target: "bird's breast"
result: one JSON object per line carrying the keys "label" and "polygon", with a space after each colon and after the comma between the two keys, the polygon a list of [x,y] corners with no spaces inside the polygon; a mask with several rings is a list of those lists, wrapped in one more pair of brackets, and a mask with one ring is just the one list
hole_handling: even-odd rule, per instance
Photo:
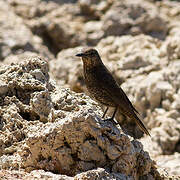
{"label": "bird's breast", "polygon": [[93,98],[102,104],[107,105],[105,106],[110,106],[114,107],[115,105],[112,100],[111,97],[111,96],[101,84],[100,80],[97,76],[97,73],[99,72],[92,70],[84,70],[84,77],[86,86],[89,93],[92,98]]}

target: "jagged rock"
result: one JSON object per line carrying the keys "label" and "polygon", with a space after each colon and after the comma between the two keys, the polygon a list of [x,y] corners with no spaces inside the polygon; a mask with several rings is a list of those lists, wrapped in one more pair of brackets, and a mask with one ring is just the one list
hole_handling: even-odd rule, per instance
{"label": "jagged rock", "polygon": [[81,60],[77,57],[75,56],[82,48],[83,47],[78,47],[76,48],[72,48],[64,50],[63,50],[57,55],[57,59],[50,62],[50,74],[56,81],[58,85],[69,87],[74,91],[78,92],[82,92],[85,91],[85,85],[83,79],[83,69]]}
{"label": "jagged rock", "polygon": [[50,172],[46,172],[43,170],[36,170],[29,172],[31,173],[26,172],[23,170],[0,170],[0,178],[15,179],[43,179],[54,180],[52,179],[61,180],[75,180],[73,179],[75,178],[71,177],[65,175],[62,175],[54,174]]}
{"label": "jagged rock", "polygon": [[4,65],[9,65],[19,63],[27,59],[27,57],[30,58],[30,57],[34,57],[39,56],[39,54],[34,52],[26,51],[25,52],[20,54],[14,55],[9,55],[6,57],[5,58],[1,63],[2,67]]}
{"label": "jagged rock", "polygon": [[172,174],[177,175],[179,175],[179,167],[180,169],[179,165],[180,155],[179,153],[175,153],[172,155],[160,156],[156,158],[158,165],[162,167],[168,169],[166,170]]}
{"label": "jagged rock", "polygon": [[[60,180],[85,180],[83,179],[90,180],[95,179],[99,180],[104,179],[113,179],[120,180],[124,179],[128,180],[132,180],[132,177],[128,177],[122,174],[118,173],[108,173],[105,169],[101,168],[97,168],[97,169],[87,171],[87,172],[80,173],[78,174],[74,177],[72,177],[64,175],[54,174],[50,172],[46,172],[43,170],[34,170],[29,173],[24,171],[25,170],[0,170],[0,178],[15,179],[13,178],[26,179],[35,179],[39,180],[42,179],[55,180],[53,179]],[[176,179],[180,177],[178,176],[170,176],[167,172],[162,169],[159,170],[161,174],[160,176],[158,173],[153,175],[155,175],[154,177],[151,175],[144,177],[148,180],[154,179],[169,179],[167,178]],[[157,173],[155,172],[154,172],[152,173]]]}
{"label": "jagged rock", "polygon": [[76,3],[63,3],[56,1],[47,1],[33,0],[33,2],[29,2],[16,0],[11,0],[10,3],[16,13],[25,19],[26,24],[31,28],[33,32],[41,37],[52,52],[57,54],[59,50],[89,44],[87,45],[95,46],[101,39],[110,35],[117,36],[126,34],[137,35],[143,33],[161,39],[165,39],[168,29],[168,24],[163,13],[159,13],[159,9],[152,3],[140,0],[132,2],[131,0],[121,1],[95,1],[97,0],[88,1],[80,0]]}
{"label": "jagged rock", "polygon": [[[151,37],[143,35],[139,35],[134,37],[127,35],[129,36],[116,37],[112,36],[105,38],[98,43],[97,48],[98,48],[103,59],[113,73],[120,84],[126,80],[128,78],[141,74],[147,74],[152,71],[157,70],[160,68],[161,63],[162,63],[160,58],[161,54],[160,55],[159,47],[161,47],[161,43],[159,40],[151,38]],[[168,61],[164,60],[164,64]]]}
{"label": "jagged rock", "polygon": [[52,58],[53,56],[49,51],[43,44],[42,46],[42,41],[39,37],[32,34],[32,33],[25,25],[22,18],[21,18],[14,13],[8,3],[4,1],[0,1],[0,11],[1,15],[0,22],[1,23],[0,30],[1,31],[0,38],[0,59],[2,62],[4,58],[11,54],[18,54],[22,53],[26,51],[37,52],[41,54],[43,56],[47,58]]}
{"label": "jagged rock", "polygon": [[[60,89],[54,86],[49,79],[47,62],[37,57],[28,60],[22,63],[2,67],[0,71],[1,73],[0,78],[7,86],[1,97],[0,115],[2,124],[1,129],[1,153],[0,162],[4,170],[10,167],[16,169],[21,168],[30,171],[37,169],[41,169],[57,173],[74,176],[78,173],[101,167],[107,168],[114,173],[121,173],[124,178],[127,177],[135,178],[153,176],[152,171],[156,171],[154,163],[150,158],[148,153],[144,151],[141,143],[135,140],[131,140],[127,135],[123,133],[121,129],[114,126],[111,122],[104,121],[99,117],[102,113],[96,103],[83,94],[77,94],[67,89]],[[92,171],[91,176],[94,176]]]}
{"label": "jagged rock", "polygon": [[106,35],[113,35],[117,36],[127,34],[133,34],[135,35],[143,33],[148,34],[154,37],[161,39],[165,39],[168,28],[165,18],[160,15],[160,14],[156,6],[155,6],[151,3],[146,2],[148,1],[131,1],[128,0],[124,1],[114,1],[113,5],[111,7],[102,18],[103,24],[103,29]]}
{"label": "jagged rock", "polygon": [[[43,100],[42,96],[38,97],[34,103],[32,102],[37,93],[41,93],[42,95],[47,91],[51,90],[55,87],[49,83],[48,66],[47,62],[43,60],[37,58],[33,58],[28,61],[21,64],[22,65],[15,64],[11,66],[5,66],[1,67],[0,82],[1,80],[1,95],[0,100],[1,104],[0,108],[1,128],[2,133],[1,136],[1,141],[0,155],[5,154],[9,152],[13,153],[13,152],[17,151],[18,142],[22,141],[26,138],[25,128],[28,124],[29,120],[33,121],[37,120],[44,121],[45,118],[46,122],[51,111],[44,112],[44,105],[42,102]],[[34,106],[34,104],[41,104],[41,108],[35,109],[39,106]],[[44,116],[43,111],[45,114],[47,116]],[[49,103],[44,104],[46,105]]]}
{"label": "jagged rock", "polygon": [[[102,112],[97,104],[85,95],[74,93],[66,89],[62,90],[58,87],[69,87],[77,92],[86,92],[82,75],[82,62],[74,56],[82,46],[89,45],[97,48],[104,62],[113,74],[141,115],[142,119],[148,127],[152,136],[152,141],[147,137],[142,137],[142,134],[132,121],[117,114],[116,119],[121,123],[117,127],[121,134],[126,137],[121,130],[132,135],[139,137],[145,148],[161,168],[166,168],[172,175],[180,172],[177,162],[180,150],[179,139],[180,129],[179,125],[180,117],[179,93],[180,85],[180,64],[179,27],[180,2],[167,0],[166,1],[144,0],[133,1],[129,0],[119,1],[109,0],[105,1],[91,0],[86,1],[82,0],[77,1],[73,0],[65,1],[54,0],[50,1],[34,0],[0,0],[0,15],[1,30],[0,41],[0,96],[0,164],[3,169],[13,168],[18,170],[24,165],[27,171],[37,167],[59,171],[59,163],[56,163],[63,156],[69,160],[69,164],[60,160],[66,171],[72,163],[77,162],[74,167],[79,173],[76,178],[102,179],[104,176],[110,179],[132,179],[132,174],[127,178],[127,173],[134,174],[130,170],[134,165],[136,159],[133,153],[122,157],[122,162],[119,158],[119,149],[115,145],[113,140],[108,139],[110,143],[104,144],[102,139],[88,137],[85,142],[81,143],[81,149],[77,154],[82,160],[77,161],[71,152],[75,153],[66,143],[56,151],[49,148],[51,144],[41,143],[40,137],[46,138],[42,135],[47,133],[48,137],[53,141],[47,131],[52,126],[52,136],[59,135],[57,131],[60,126],[65,126],[64,121],[69,117],[73,117],[83,110],[89,109],[93,120],[100,125],[116,128],[111,124],[101,122]],[[29,173],[25,173],[25,178],[67,179],[72,177],[59,175],[39,170],[35,170]],[[38,63],[32,62],[16,65],[29,56],[32,61],[36,55],[51,59],[50,68],[51,79],[49,81],[47,61],[44,70],[38,58],[35,58]],[[58,157],[59,159],[44,159],[48,150],[42,150],[43,154],[39,153],[40,146],[37,146],[37,154],[29,139],[37,138],[37,142],[55,154],[50,154],[51,158]],[[148,179],[168,178],[168,176],[155,167],[151,168],[151,172],[141,178]],[[23,170],[16,171],[1,170],[0,175],[8,176],[12,179],[24,177]],[[143,156],[139,155],[139,165],[143,164],[141,171],[149,171],[149,159],[145,165],[142,157],[148,157],[144,152]],[[30,156],[31,149],[34,155],[40,155],[37,159],[32,156],[35,166],[31,167],[33,162],[29,162],[28,155]],[[131,148],[137,146],[136,150],[143,148],[130,139]],[[92,158],[90,149],[98,150]],[[98,156],[100,163],[95,163],[93,159]],[[108,161],[109,167],[103,167],[103,163]],[[78,121],[74,120],[66,120],[70,124]],[[112,134],[107,129],[102,133]],[[107,148],[103,153],[100,147]],[[58,129],[53,128],[55,122]],[[88,149],[87,158],[84,154]],[[58,81],[56,85],[52,79]],[[56,143],[64,142],[62,139]],[[126,163],[128,168],[123,168]],[[58,124],[61,120],[62,125]],[[65,49],[71,47],[74,49]],[[83,116],[82,112],[79,117]],[[89,134],[88,130],[85,135]],[[107,116],[111,114],[111,110]]]}

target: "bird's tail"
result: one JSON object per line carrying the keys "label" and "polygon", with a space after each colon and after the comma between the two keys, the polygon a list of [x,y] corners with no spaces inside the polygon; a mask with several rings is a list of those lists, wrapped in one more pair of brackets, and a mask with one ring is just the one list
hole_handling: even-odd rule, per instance
{"label": "bird's tail", "polygon": [[138,125],[142,131],[151,137],[151,136],[147,129],[143,123],[135,113],[134,114],[133,118]]}

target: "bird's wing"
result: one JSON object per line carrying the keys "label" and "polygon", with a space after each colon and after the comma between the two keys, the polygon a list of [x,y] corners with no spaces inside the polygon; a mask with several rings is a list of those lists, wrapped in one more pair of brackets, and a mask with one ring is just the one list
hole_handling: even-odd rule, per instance
{"label": "bird's wing", "polygon": [[115,103],[123,109],[128,106],[129,107],[128,110],[131,111],[135,112],[139,114],[139,113],[134,107],[124,92],[119,86],[111,74],[108,70],[109,69],[103,68],[103,70],[99,71],[98,72],[97,77],[99,80],[100,84],[99,84],[102,88],[103,89],[108,92],[109,95],[114,102]]}
{"label": "bird's wing", "polygon": [[136,111],[138,114],[138,111],[134,108],[132,104],[122,89],[120,88],[115,80],[108,70],[105,67],[103,70],[99,71],[101,74],[98,73],[97,78],[98,78],[99,86],[101,86],[103,91],[109,92],[105,94],[111,97],[108,98],[111,98],[115,104],[117,104],[120,108],[122,113],[135,120],[135,121],[142,130],[143,131],[148,135],[151,136],[147,129],[143,123],[138,117],[135,113]]}

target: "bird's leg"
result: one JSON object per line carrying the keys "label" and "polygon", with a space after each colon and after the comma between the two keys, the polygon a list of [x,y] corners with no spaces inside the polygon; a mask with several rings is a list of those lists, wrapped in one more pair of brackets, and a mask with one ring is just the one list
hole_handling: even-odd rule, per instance
{"label": "bird's leg", "polygon": [[112,121],[115,125],[119,124],[114,121],[114,119],[115,115],[117,111],[118,107],[115,107],[115,109],[111,118],[105,119],[107,121]]}
{"label": "bird's leg", "polygon": [[104,118],[109,108],[107,106],[106,109],[102,117],[103,118]]}
{"label": "bird's leg", "polygon": [[117,111],[117,107],[116,106],[113,114],[111,118],[113,120]]}

